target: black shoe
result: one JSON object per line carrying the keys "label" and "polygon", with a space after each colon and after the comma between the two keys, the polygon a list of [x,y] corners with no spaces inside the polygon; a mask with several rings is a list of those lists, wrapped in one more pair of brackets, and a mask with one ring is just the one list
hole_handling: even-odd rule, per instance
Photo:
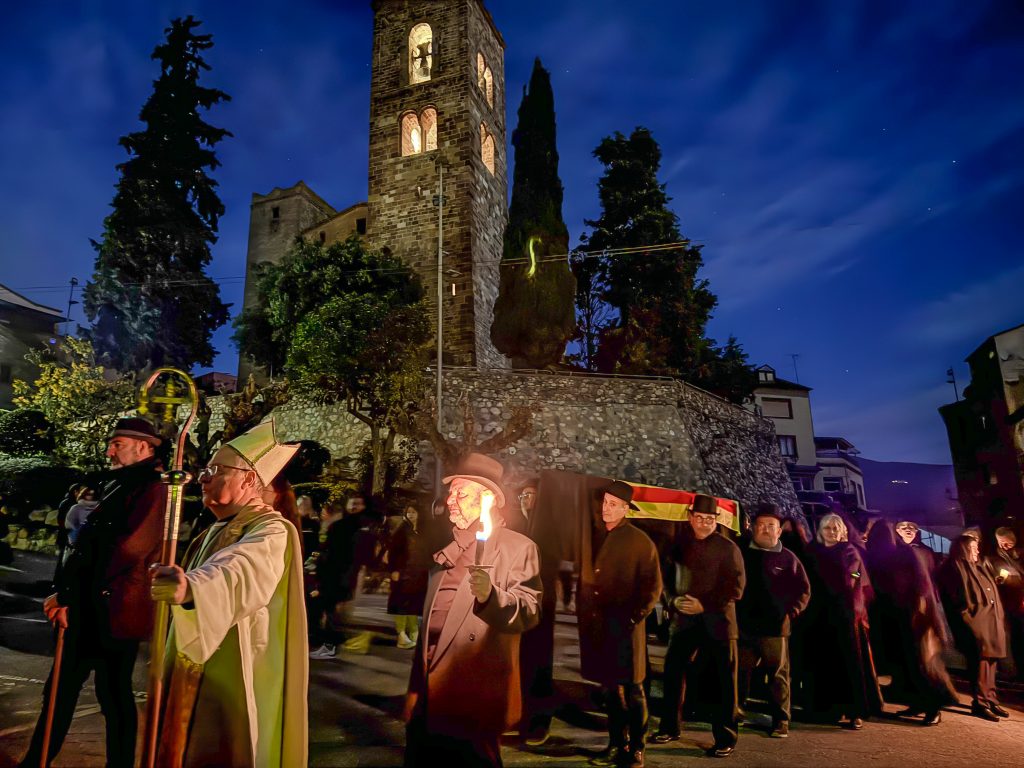
{"label": "black shoe", "polygon": [[788,738],[789,734],[789,725],[788,721],[779,721],[774,723],[769,734],[771,738]]}
{"label": "black shoe", "polygon": [[625,764],[631,768],[644,768],[644,753],[642,749],[637,749],[632,751],[629,761]]}
{"label": "black shoe", "polygon": [[990,701],[989,708],[991,712],[999,717],[1004,718],[1009,718],[1010,713],[996,703]]}
{"label": "black shoe", "polygon": [[862,718],[857,717],[850,719],[848,727],[853,730],[861,730],[864,726],[864,722]]}
{"label": "black shoe", "polygon": [[621,766],[630,756],[627,750],[621,747],[616,746],[607,748],[589,760],[589,764],[595,766]]}
{"label": "black shoe", "polygon": [[999,722],[999,717],[988,708],[978,703],[974,703],[971,708],[971,714],[982,719],[992,722]]}
{"label": "black shoe", "polygon": [[723,746],[713,745],[704,752],[708,757],[723,758],[730,756],[735,750],[735,746]]}
{"label": "black shoe", "polygon": [[941,711],[936,711],[925,714],[921,724],[924,726],[931,726],[939,724],[941,721]]}
{"label": "black shoe", "polygon": [[673,734],[658,732],[650,739],[651,743],[658,744],[665,744],[670,742],[679,740],[679,734]]}

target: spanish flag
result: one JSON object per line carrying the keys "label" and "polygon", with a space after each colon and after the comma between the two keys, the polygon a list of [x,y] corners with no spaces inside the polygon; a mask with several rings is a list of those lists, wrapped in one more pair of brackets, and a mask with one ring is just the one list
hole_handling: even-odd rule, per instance
{"label": "spanish flag", "polygon": [[[627,515],[632,518],[646,518],[673,521],[687,520],[696,494],[688,491],[668,489],[654,486],[630,483],[634,490],[633,501],[640,511],[631,510]],[[718,523],[737,532],[740,532],[740,506],[738,501],[716,497],[718,519]]]}

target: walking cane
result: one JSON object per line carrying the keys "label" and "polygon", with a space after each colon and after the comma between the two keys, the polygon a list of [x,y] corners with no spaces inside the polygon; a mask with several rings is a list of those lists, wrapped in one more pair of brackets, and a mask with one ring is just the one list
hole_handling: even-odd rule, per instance
{"label": "walking cane", "polygon": [[[188,433],[197,414],[199,402],[196,386],[187,373],[174,368],[160,368],[153,373],[141,388],[139,414],[146,414],[150,401],[165,407],[163,421],[174,424],[178,405],[191,404],[191,410],[178,434],[173,463],[170,470],[162,474],[161,479],[168,489],[164,520],[163,543],[158,565],[173,565],[175,561],[179,526],[185,485],[191,480],[191,475],[183,470],[184,448]],[[141,766],[145,768],[153,768],[156,757],[159,722],[163,692],[163,661],[169,624],[169,608],[166,602],[160,601],[155,604],[155,617],[150,649],[146,717]],[[162,396],[150,396],[149,391],[163,374],[169,374]],[[186,384],[186,394],[181,396],[175,382],[176,377]]]}
{"label": "walking cane", "polygon": [[47,711],[42,742],[42,749],[40,761],[40,768],[47,768],[50,742],[54,717],[60,670],[62,661],[65,627],[59,625],[57,636],[50,691],[47,706]]}

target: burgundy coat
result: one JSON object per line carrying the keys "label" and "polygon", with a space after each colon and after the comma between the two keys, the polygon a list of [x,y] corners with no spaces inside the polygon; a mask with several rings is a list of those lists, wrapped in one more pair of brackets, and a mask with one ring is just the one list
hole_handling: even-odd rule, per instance
{"label": "burgundy coat", "polygon": [[154,604],[150,597],[149,566],[159,558],[162,543],[167,491],[160,479],[160,467],[154,459],[112,471],[99,504],[86,521],[62,571],[58,585],[58,601],[71,609],[71,616],[82,616],[104,636],[114,640],[141,640],[149,638],[153,630]]}
{"label": "burgundy coat", "polygon": [[444,570],[436,566],[431,573],[425,601],[424,624],[414,656],[409,685],[410,696],[424,700],[428,732],[462,738],[497,737],[518,722],[521,715],[519,660],[520,634],[538,624],[541,590],[538,552],[535,544],[524,536],[502,527],[495,527],[484,549],[480,564],[494,566],[490,572],[494,589],[488,601],[481,607],[469,590],[468,575],[458,587],[429,666],[426,657],[429,619]]}

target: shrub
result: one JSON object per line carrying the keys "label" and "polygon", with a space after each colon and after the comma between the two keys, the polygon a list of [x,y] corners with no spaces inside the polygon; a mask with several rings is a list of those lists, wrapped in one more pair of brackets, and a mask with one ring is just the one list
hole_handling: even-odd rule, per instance
{"label": "shrub", "polygon": [[29,511],[46,506],[55,507],[60,503],[67,489],[72,483],[81,481],[86,474],[75,468],[55,465],[50,458],[39,456],[13,456],[0,454],[0,502],[13,510]]}
{"label": "shrub", "polygon": [[0,412],[0,453],[20,456],[52,453],[54,449],[54,442],[52,426],[46,417],[41,411],[33,409],[19,409]]}

